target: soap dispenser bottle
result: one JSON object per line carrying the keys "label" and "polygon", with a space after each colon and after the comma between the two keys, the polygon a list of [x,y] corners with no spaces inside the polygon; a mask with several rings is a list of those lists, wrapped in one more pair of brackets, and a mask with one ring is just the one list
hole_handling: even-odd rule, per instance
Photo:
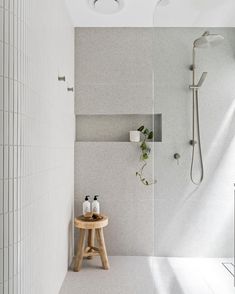
{"label": "soap dispenser bottle", "polygon": [[85,201],[83,203],[83,213],[84,217],[86,214],[91,212],[91,205],[89,201],[89,197],[91,196],[88,195],[85,197]]}
{"label": "soap dispenser bottle", "polygon": [[92,203],[92,212],[98,214],[100,214],[100,205],[97,199],[98,199],[99,195],[95,195],[94,198],[93,202]]}

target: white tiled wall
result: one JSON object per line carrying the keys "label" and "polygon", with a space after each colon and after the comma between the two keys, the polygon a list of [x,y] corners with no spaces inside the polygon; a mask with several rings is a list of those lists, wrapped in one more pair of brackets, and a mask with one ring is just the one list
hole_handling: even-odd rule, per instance
{"label": "white tiled wall", "polygon": [[24,181],[25,175],[23,171],[25,154],[23,146],[24,114],[24,105],[25,97],[28,96],[28,87],[26,71],[27,58],[27,54],[25,38],[26,34],[26,2],[20,1],[8,1],[4,0],[0,2],[0,126],[0,197],[0,241],[0,293],[20,293],[24,288],[24,284],[21,279],[26,271],[22,265],[22,253],[28,232],[24,217],[28,211],[25,204],[24,197]]}
{"label": "white tiled wall", "polygon": [[[0,13],[4,22],[4,31],[0,25],[0,82],[1,88],[0,117],[1,123],[0,156],[1,160],[0,185],[1,192],[0,213],[1,226],[0,259],[5,268],[0,268],[0,282],[7,294],[9,286],[9,293],[36,294],[58,293],[72,255],[73,184],[74,130],[74,105],[73,94],[67,91],[67,86],[73,85],[73,30],[66,14],[63,0],[41,1],[34,0],[6,1],[0,1]],[[57,81],[58,74],[66,75],[66,82]],[[16,277],[13,282],[13,272]]]}

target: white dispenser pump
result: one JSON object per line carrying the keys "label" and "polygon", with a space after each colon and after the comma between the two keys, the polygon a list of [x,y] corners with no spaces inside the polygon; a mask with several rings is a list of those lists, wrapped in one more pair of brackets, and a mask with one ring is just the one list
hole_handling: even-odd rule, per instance
{"label": "white dispenser pump", "polygon": [[97,199],[98,199],[99,195],[95,195],[94,198],[93,202],[92,203],[92,212],[98,214],[100,214],[100,205]]}
{"label": "white dispenser pump", "polygon": [[83,203],[83,213],[84,217],[86,214],[91,212],[91,205],[89,201],[89,197],[91,196],[88,195],[85,197],[85,201]]}

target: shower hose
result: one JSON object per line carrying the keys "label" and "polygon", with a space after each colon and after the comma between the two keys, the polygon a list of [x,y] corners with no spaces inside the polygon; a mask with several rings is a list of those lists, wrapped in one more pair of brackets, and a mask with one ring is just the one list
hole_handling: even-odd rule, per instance
{"label": "shower hose", "polygon": [[[204,176],[204,171],[202,154],[201,145],[200,129],[199,112],[198,93],[198,89],[194,89],[193,92],[193,118],[192,135],[193,133],[192,148],[192,155],[190,172],[190,176],[192,183],[196,185],[200,185],[203,180]],[[196,142],[198,145],[199,157],[200,167],[201,171],[199,181],[195,180],[193,173],[195,160],[195,156],[196,148],[195,149]],[[197,133],[197,142],[196,141],[195,138],[196,140],[195,130]]]}

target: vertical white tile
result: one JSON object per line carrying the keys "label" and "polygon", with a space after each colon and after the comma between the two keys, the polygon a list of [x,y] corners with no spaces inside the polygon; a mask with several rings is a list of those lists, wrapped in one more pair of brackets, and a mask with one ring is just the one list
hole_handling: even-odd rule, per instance
{"label": "vertical white tile", "polygon": [[[4,42],[4,41],[3,37],[4,39],[3,33],[4,29],[3,25],[4,21],[4,11],[1,7],[1,3],[0,6],[0,42]],[[3,61],[1,60],[0,60],[1,63]]]}
{"label": "vertical white tile", "polygon": [[[4,129],[3,131],[4,125],[4,118],[3,111],[0,110],[0,146],[3,145],[3,137]],[[1,168],[3,166],[1,165],[0,165]]]}
{"label": "vertical white tile", "polygon": [[4,17],[4,42],[7,43],[8,43],[9,39],[9,15],[8,11],[5,10]]}
{"label": "vertical white tile", "polygon": [[9,46],[7,44],[3,45],[4,47],[4,73],[3,73],[5,77],[8,77],[9,69]]}
{"label": "vertical white tile", "polygon": [[[5,6],[4,4],[5,9],[9,9],[9,1],[11,0],[5,0],[4,3],[5,1]],[[22,0],[18,0],[20,1]]]}
{"label": "vertical white tile", "polygon": [[2,42],[0,42],[0,76],[3,76],[4,60],[4,55],[3,57],[4,51],[3,46],[4,46]]}
{"label": "vertical white tile", "polygon": [[0,249],[4,248],[3,247],[3,228],[4,230],[3,225],[3,214],[0,214]]}
{"label": "vertical white tile", "polygon": [[[3,78],[4,77],[0,76],[0,110],[3,110],[3,98],[4,100],[3,95]],[[0,61],[1,63],[2,61],[3,60]]]}

